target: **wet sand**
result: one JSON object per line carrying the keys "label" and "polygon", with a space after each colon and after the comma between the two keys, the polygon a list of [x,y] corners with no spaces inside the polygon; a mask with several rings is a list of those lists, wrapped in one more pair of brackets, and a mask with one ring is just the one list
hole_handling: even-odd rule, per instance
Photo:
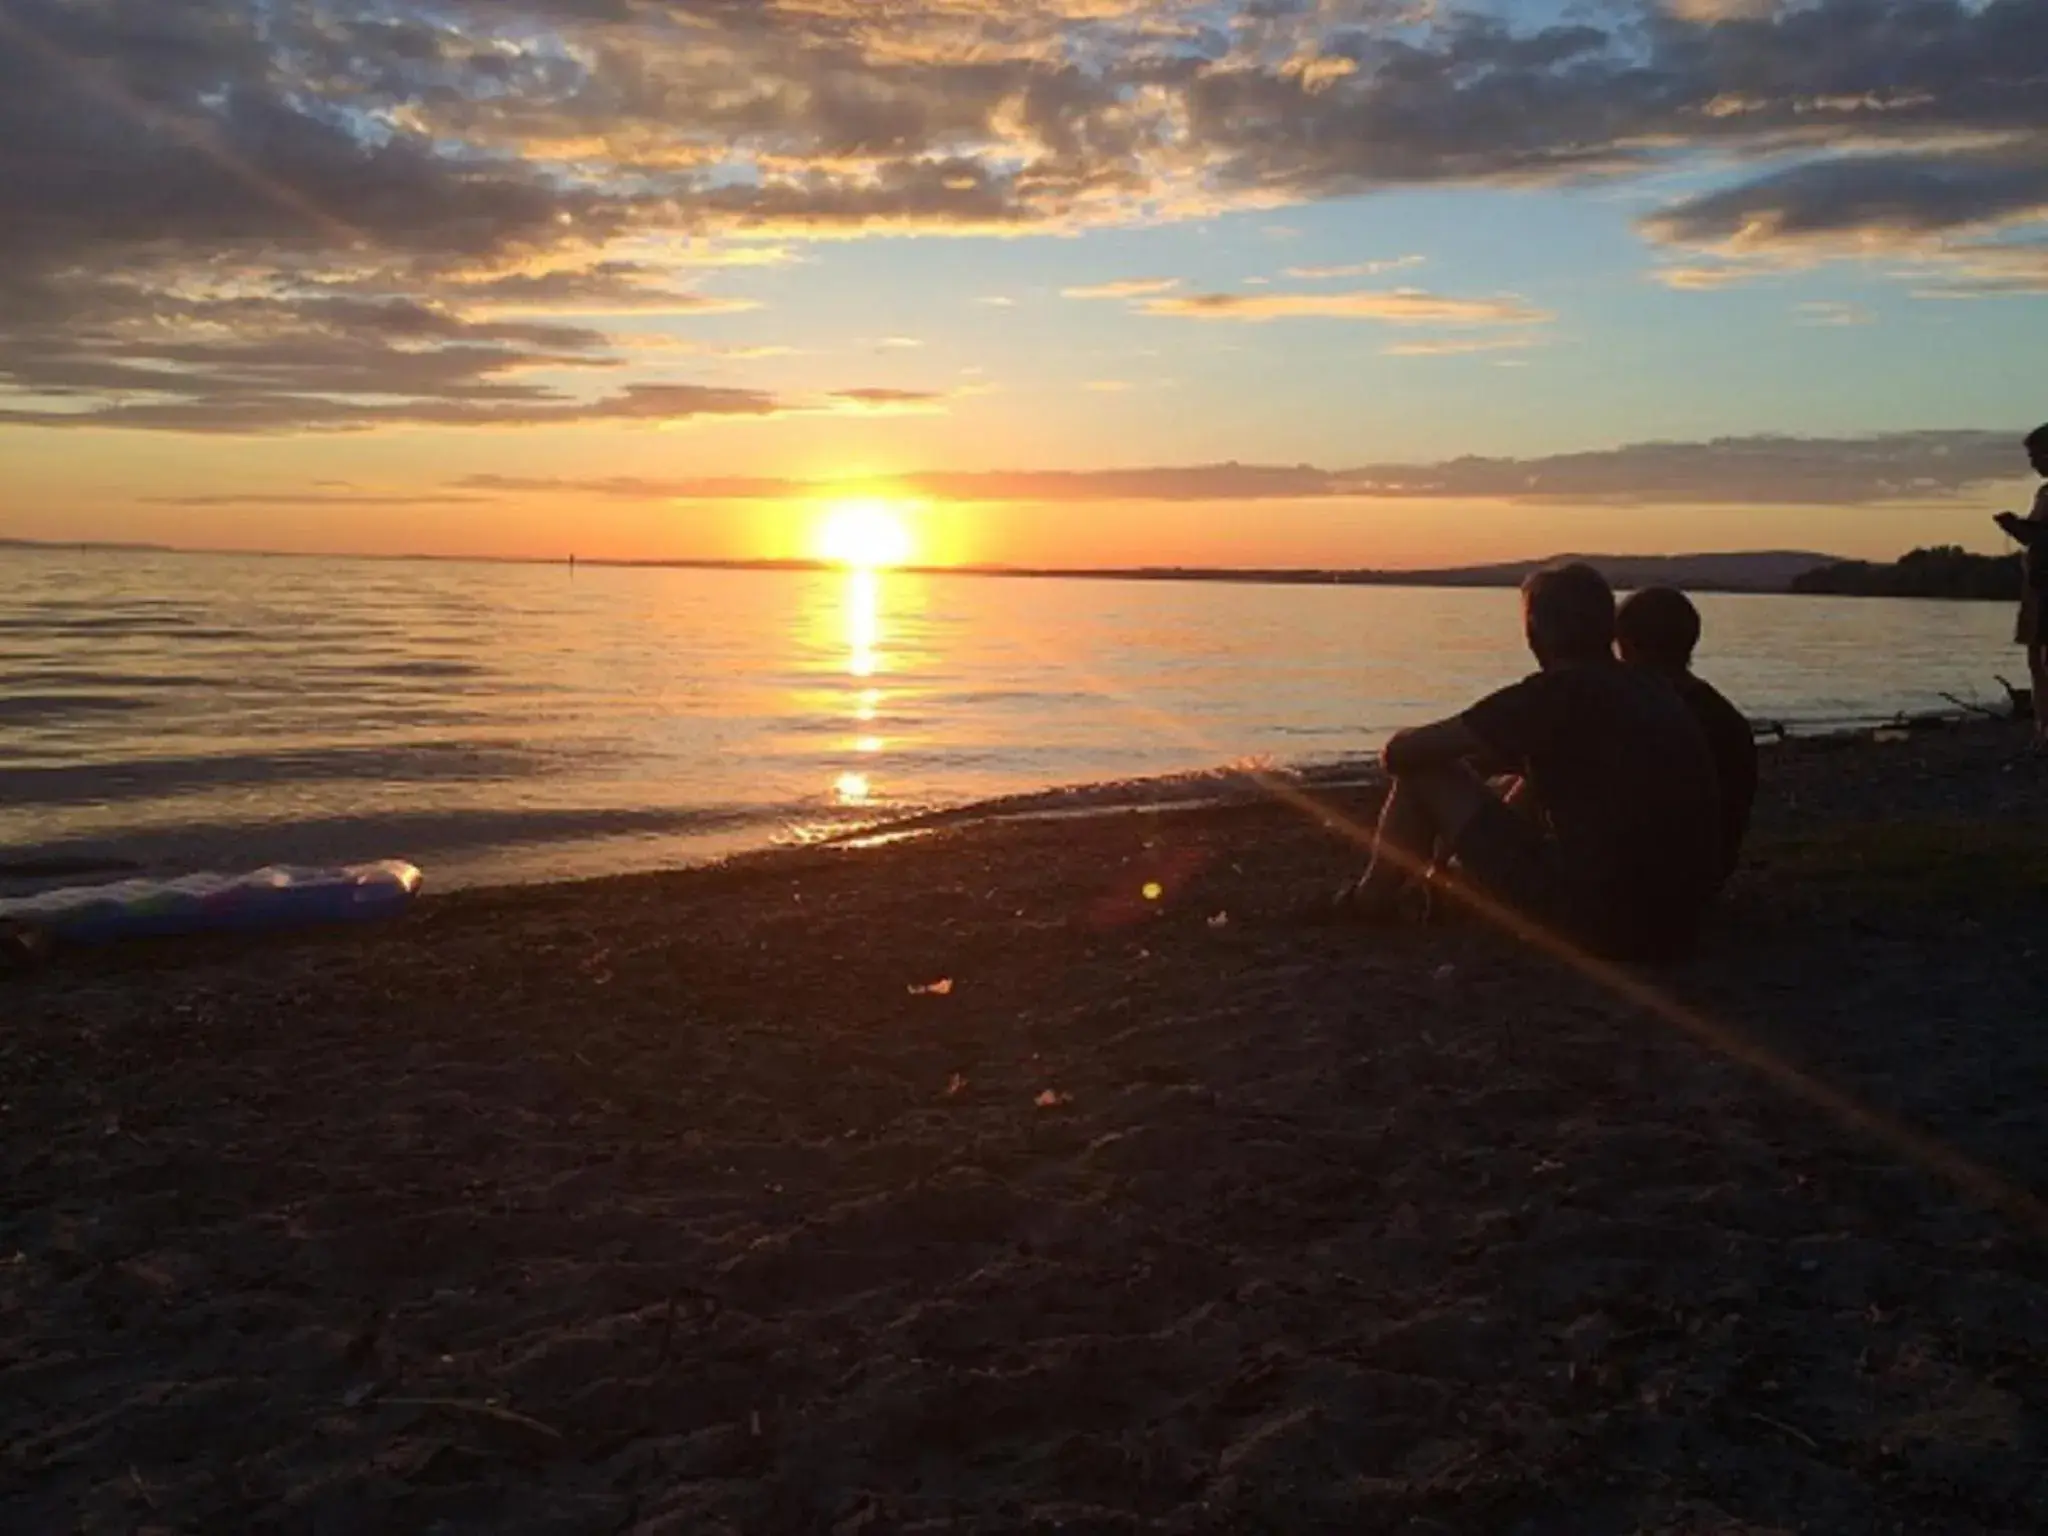
{"label": "wet sand", "polygon": [[1356,864],[1344,841],[1279,805],[974,828],[883,848],[769,856],[715,871],[448,897],[378,932],[77,955],[0,991],[0,1528],[12,1531],[722,1531],[2027,1532],[2048,1520],[2048,1058],[2048,765],[2014,762],[2019,735],[1988,724],[1879,744],[1807,743],[1771,751],[1756,847],[1703,954],[1681,970],[1596,980],[1472,925],[1355,933],[1295,929],[1265,916]]}

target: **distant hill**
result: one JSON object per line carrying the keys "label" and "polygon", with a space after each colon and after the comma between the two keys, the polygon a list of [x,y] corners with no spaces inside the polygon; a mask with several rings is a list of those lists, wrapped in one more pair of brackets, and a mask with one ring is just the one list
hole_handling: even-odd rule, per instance
{"label": "distant hill", "polygon": [[1431,569],[1236,569],[1201,567],[1153,567],[1105,569],[971,568],[965,573],[1056,578],[1354,585],[1516,588],[1532,571],[1577,560],[1599,568],[1617,588],[1632,589],[1653,585],[1673,585],[1696,591],[1787,592],[1801,574],[1836,562],[1837,557],[1812,552],[1764,551],[1686,554],[1665,556],[1564,554],[1545,558],[1478,566]]}
{"label": "distant hill", "polygon": [[1633,589],[1667,584],[1691,590],[1777,592],[1791,591],[1795,580],[1815,568],[1837,563],[1838,557],[1801,550],[1680,554],[1667,556],[1562,554],[1548,559],[1430,571],[1407,571],[1387,574],[1405,583],[1462,586],[1518,586],[1533,570],[1579,560],[1601,570],[1617,588]]}

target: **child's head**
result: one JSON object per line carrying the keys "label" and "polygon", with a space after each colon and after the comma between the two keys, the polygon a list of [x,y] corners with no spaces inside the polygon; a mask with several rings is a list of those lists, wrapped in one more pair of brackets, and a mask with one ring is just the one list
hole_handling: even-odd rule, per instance
{"label": "child's head", "polygon": [[2023,439],[2030,463],[2036,472],[2044,477],[2048,477],[2048,425],[2042,425]]}
{"label": "child's head", "polygon": [[1683,592],[1671,587],[1652,587],[1633,593],[1618,609],[1615,627],[1617,648],[1623,661],[1667,671],[1687,671],[1701,634],[1701,619],[1695,606]]}

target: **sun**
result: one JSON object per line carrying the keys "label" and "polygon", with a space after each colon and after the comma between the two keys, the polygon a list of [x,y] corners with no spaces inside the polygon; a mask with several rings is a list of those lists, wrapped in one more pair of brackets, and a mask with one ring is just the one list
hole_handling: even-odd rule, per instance
{"label": "sun", "polygon": [[902,565],[910,559],[916,546],[908,524],[897,506],[884,500],[866,499],[834,503],[819,524],[816,542],[821,559],[855,569],[871,570]]}

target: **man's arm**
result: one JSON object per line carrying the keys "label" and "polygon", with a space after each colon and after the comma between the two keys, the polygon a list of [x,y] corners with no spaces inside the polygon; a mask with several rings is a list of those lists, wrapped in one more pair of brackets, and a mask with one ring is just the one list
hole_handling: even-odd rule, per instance
{"label": "man's arm", "polygon": [[1398,776],[1416,774],[1447,767],[1487,753],[1489,747],[1470,727],[1462,715],[1419,727],[1396,732],[1383,751],[1383,763],[1388,773]]}
{"label": "man's arm", "polygon": [[2009,511],[1998,515],[1995,521],[2006,534],[2027,548],[2033,549],[2048,541],[2048,524],[2037,520],[2021,518]]}

